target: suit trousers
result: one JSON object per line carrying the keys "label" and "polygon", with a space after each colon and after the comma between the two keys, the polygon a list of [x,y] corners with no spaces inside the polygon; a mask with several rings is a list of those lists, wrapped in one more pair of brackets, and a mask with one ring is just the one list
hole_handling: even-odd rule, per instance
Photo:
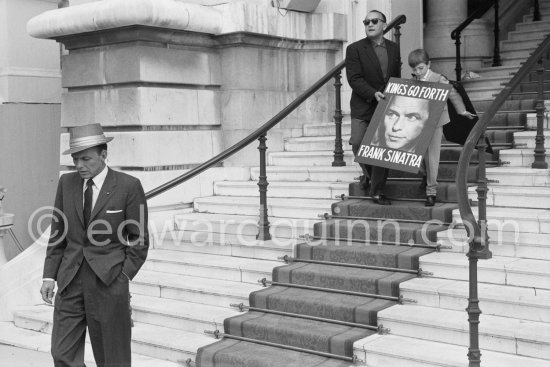
{"label": "suit trousers", "polygon": [[443,126],[438,126],[435,130],[434,134],[428,146],[427,151],[424,156],[423,166],[423,170],[426,174],[427,181],[426,192],[426,196],[436,196],[438,183],[437,181],[440,158],[441,145],[443,133]]}
{"label": "suit trousers", "polygon": [[[364,175],[370,179],[370,186],[369,195],[373,196],[377,195],[384,194],[385,186],[389,171],[387,168],[359,163]],[[352,145],[352,151],[355,157],[359,150],[370,121],[353,118],[351,120],[351,134],[349,144]]]}
{"label": "suit trousers", "polygon": [[86,334],[86,328],[88,328],[95,361],[98,367],[131,367],[131,320],[129,298],[129,280],[122,273],[108,286],[103,283],[92,270],[84,258],[79,269],[72,281],[61,292],[56,295],[54,307],[54,317],[52,335],[52,354],[55,367],[84,367],[84,350]]}

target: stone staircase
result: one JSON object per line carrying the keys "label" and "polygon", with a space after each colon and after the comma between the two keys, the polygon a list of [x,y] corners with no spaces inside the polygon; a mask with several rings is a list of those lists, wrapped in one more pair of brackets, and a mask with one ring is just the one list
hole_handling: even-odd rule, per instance
{"label": "stone staircase", "polygon": [[[241,314],[228,306],[232,303],[248,303],[250,293],[262,289],[257,279],[271,277],[273,268],[282,265],[276,258],[293,254],[296,246],[304,243],[297,236],[312,232],[319,214],[330,212],[336,195],[349,194],[349,185],[360,173],[347,144],[344,143],[346,167],[331,167],[334,127],[331,122],[305,126],[302,137],[285,139],[285,151],[268,153],[268,207],[273,241],[256,241],[259,202],[257,184],[259,168],[251,168],[250,181],[221,181],[215,183],[215,196],[195,199],[193,210],[152,212],[151,219],[153,245],[145,266],[131,284],[134,327],[133,329],[134,366],[182,366],[187,359],[194,360],[198,348],[214,342],[203,330],[222,329],[223,320]],[[550,250],[549,171],[527,169],[532,153],[533,131],[524,131],[529,118],[534,112],[531,79],[523,84],[524,94],[515,94],[495,117],[488,135],[496,148],[517,148],[500,150],[500,160],[508,162],[506,166],[488,168],[488,177],[500,183],[491,186],[488,216],[495,221],[489,232],[492,239],[503,238],[492,244],[493,259],[479,262],[480,285],[479,290],[482,311],[480,339],[483,363],[489,366],[548,366],[550,331]],[[375,334],[354,343],[352,352],[369,366],[467,366],[468,329],[466,308],[468,292],[465,232],[456,209],[453,216],[454,227],[438,234],[438,241],[452,248],[420,257],[420,268],[433,273],[433,277],[415,278],[400,284],[400,295],[418,301],[414,304],[397,305],[378,312],[378,323],[392,330],[388,336]],[[465,85],[480,115],[489,106],[495,94],[550,29],[550,20],[534,24],[526,19],[502,44],[503,67],[475,70],[482,78],[465,81]],[[39,305],[23,307],[16,312],[14,323],[0,323],[0,342],[48,352],[53,308]],[[441,164],[442,186],[446,192],[437,196],[456,201],[452,178],[461,148],[447,143]],[[420,179],[394,172],[387,187],[392,195],[400,195],[403,184],[417,188]],[[520,230],[497,231],[497,225],[515,219]],[[343,123],[344,142],[350,136],[349,119]],[[86,361],[94,360],[88,347]],[[541,10],[550,15],[550,6]],[[267,348],[258,346],[258,354]],[[470,178],[475,178],[475,164]]]}
{"label": "stone staircase", "polygon": [[[482,366],[550,366],[550,360],[550,236],[550,171],[532,169],[535,131],[525,131],[525,126],[533,127],[533,112],[537,78],[532,76],[520,84],[520,90],[514,93],[495,117],[488,134],[493,142],[498,141],[501,148],[509,147],[498,152],[503,165],[487,169],[487,178],[492,181],[489,188],[487,214],[493,259],[478,261],[480,307],[483,313],[480,317],[480,347],[482,351]],[[378,322],[391,330],[390,335],[375,335],[354,343],[355,353],[365,359],[367,366],[468,366],[466,356],[469,343],[469,330],[465,309],[468,303],[468,269],[466,235],[459,213],[457,209],[453,213],[453,227],[438,233],[438,242],[451,248],[423,256],[420,260],[421,269],[434,273],[432,277],[414,279],[400,284],[401,296],[417,300],[416,304],[398,305],[378,312]],[[493,68],[487,67],[476,71],[482,78],[463,81],[480,115],[487,108],[502,85],[491,84],[508,81],[521,60],[525,59],[533,48],[550,32],[550,22],[531,23],[527,17],[509,36],[509,41],[503,41],[501,47],[504,66]],[[477,201],[475,187],[469,189],[470,200]],[[544,4],[544,14],[550,15],[548,4]]]}

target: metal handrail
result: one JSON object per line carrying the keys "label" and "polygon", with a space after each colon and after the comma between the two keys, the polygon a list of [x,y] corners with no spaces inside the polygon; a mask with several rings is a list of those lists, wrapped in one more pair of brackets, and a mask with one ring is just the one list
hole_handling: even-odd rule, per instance
{"label": "metal handrail", "polygon": [[461,32],[474,20],[479,18],[494,5],[495,0],[490,0],[477,9],[467,18],[458,26],[451,32],[451,37],[454,41],[458,36],[459,37]]}
{"label": "metal handrail", "polygon": [[467,172],[472,155],[477,144],[481,162],[485,151],[485,142],[484,135],[488,125],[506,100],[533,68],[536,64],[540,64],[537,72],[539,76],[539,96],[537,100],[537,131],[535,157],[537,165],[533,163],[533,168],[546,168],[547,164],[544,160],[544,136],[542,132],[543,118],[543,77],[544,69],[542,63],[542,58],[550,49],[550,36],[547,36],[498,95],[471,131],[464,145],[459,161],[456,177],[458,204],[461,217],[468,233],[469,251],[467,255],[469,259],[469,292],[467,312],[470,330],[470,341],[468,356],[470,367],[479,367],[481,363],[481,353],[479,347],[479,317],[480,313],[477,283],[477,263],[479,259],[489,259],[492,255],[489,249],[487,231],[486,205],[487,191],[487,182],[484,165],[480,165],[480,184],[477,189],[479,202],[478,209],[479,213],[477,222],[472,211],[468,197]]}
{"label": "metal handrail", "polygon": [[550,36],[547,36],[544,40],[521,67],[504,88],[502,89],[488,109],[476,124],[470,133],[465,143],[459,160],[456,180],[458,193],[458,200],[460,212],[463,221],[468,222],[474,231],[474,238],[480,238],[480,227],[477,225],[468,200],[467,189],[467,170],[473,153],[478,141],[495,115],[503,104],[513,91],[539,61],[546,51],[550,49]]}
{"label": "metal handrail", "polygon": [[146,198],[150,199],[192,178],[200,173],[217,164],[246,147],[279,123],[285,117],[292,112],[302,103],[326,83],[337,73],[343,69],[346,61],[342,61],[328,72],[321,78],[268,121],[240,141],[224,151],[193,169],[146,193]]}
{"label": "metal handrail", "polygon": [[[314,93],[318,90],[345,67],[345,61],[342,61],[334,67],[304,92],[303,92],[287,106],[272,118],[243,139],[224,151],[189,171],[149,191],[145,195],[148,200],[172,188],[185,182],[229,157],[238,152],[259,138],[276,125],[292,112]],[[384,31],[385,34],[390,30],[397,27],[406,22],[406,15],[399,15],[388,24]]]}
{"label": "metal handrail", "polygon": [[456,80],[461,81],[461,73],[462,69],[460,59],[460,41],[461,33],[470,23],[479,18],[494,6],[495,8],[495,24],[494,35],[495,37],[493,59],[493,66],[500,66],[501,64],[500,60],[499,39],[498,5],[498,0],[489,0],[477,9],[458,26],[451,33],[451,38],[455,40],[456,48]]}

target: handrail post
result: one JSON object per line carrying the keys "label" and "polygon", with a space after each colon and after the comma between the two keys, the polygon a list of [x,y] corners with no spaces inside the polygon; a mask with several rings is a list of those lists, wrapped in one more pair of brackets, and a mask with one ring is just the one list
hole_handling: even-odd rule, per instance
{"label": "handrail post", "polygon": [[[395,42],[398,46],[400,48],[401,27],[400,25],[396,25],[394,29],[394,36]],[[400,56],[399,62],[401,66],[402,64],[401,54]]]}
{"label": "handrail post", "polygon": [[497,66],[501,66],[500,50],[499,31],[500,33],[499,24],[499,0],[495,0],[494,11],[495,18],[494,19],[494,51],[493,62],[492,66],[495,67]]}
{"label": "handrail post", "polygon": [[466,309],[468,314],[469,330],[469,336],[470,336],[468,352],[469,367],[480,367],[481,363],[481,352],[479,348],[479,316],[481,313],[479,306],[478,290],[477,283],[477,272],[478,252],[475,248],[476,244],[472,244],[467,255],[469,259],[469,294],[468,305]]}
{"label": "handrail post", "polygon": [[486,148],[485,133],[482,133],[478,143],[478,186],[476,190],[478,194],[478,223],[480,227],[480,237],[475,236],[470,243],[470,248],[467,256],[469,260],[469,294],[467,311],[468,315],[470,341],[468,351],[469,367],[481,367],[481,352],[479,346],[479,317],[482,312],[479,307],[478,288],[478,275],[477,264],[479,259],[490,259],[492,255],[489,249],[489,244],[486,207],[487,193],[488,189],[487,186],[485,158]]}
{"label": "handrail post", "polygon": [[537,75],[538,79],[538,94],[536,102],[537,129],[536,131],[534,155],[534,161],[531,166],[533,169],[547,169],[548,165],[546,161],[546,155],[544,129],[544,67],[542,57],[538,61]]}
{"label": "handrail post", "polygon": [[488,181],[486,175],[486,148],[487,148],[485,131],[484,133],[483,131],[478,142],[478,184],[476,190],[478,197],[478,223],[481,230],[480,233],[480,247],[478,249],[480,259],[491,259],[492,254],[489,248],[489,243],[487,221],[487,203]]}
{"label": "handrail post", "polygon": [[260,153],[260,169],[259,182],[258,182],[260,198],[259,221],[258,225],[259,231],[256,237],[258,240],[265,241],[271,240],[269,226],[267,200],[267,190],[268,184],[266,170],[266,152],[267,148],[266,141],[266,132],[258,138],[259,142],[258,149]]}
{"label": "handrail post", "polygon": [[540,9],[539,6],[539,2],[538,0],[534,0],[534,8],[533,21],[540,21],[541,19]]}
{"label": "handrail post", "polygon": [[461,74],[462,70],[460,58],[460,50],[461,40],[460,42],[461,33],[457,32],[455,41],[456,51],[456,68],[455,66],[456,74],[456,79],[457,81],[461,81]]}
{"label": "handrail post", "polygon": [[345,166],[346,164],[343,158],[344,156],[343,146],[342,139],[342,122],[343,116],[341,106],[341,85],[342,87],[341,78],[342,74],[340,70],[334,77],[335,81],[334,85],[335,87],[335,113],[334,117],[335,125],[335,140],[334,161],[332,162],[332,166]]}

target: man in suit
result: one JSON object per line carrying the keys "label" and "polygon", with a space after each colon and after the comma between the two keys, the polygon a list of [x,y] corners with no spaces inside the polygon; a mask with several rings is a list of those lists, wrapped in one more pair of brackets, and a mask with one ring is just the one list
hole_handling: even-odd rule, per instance
{"label": "man in suit", "polygon": [[148,211],[144,192],[139,180],[129,175],[111,170],[106,164],[108,142],[113,139],[105,136],[99,123],[71,128],[70,133],[70,149],[62,154],[71,154],[77,172],[61,175],[57,189],[50,238],[44,265],[43,282],[40,292],[44,301],[51,304],[56,280],[57,292],[55,297],[51,352],[56,367],[84,367],[84,347],[87,327],[89,333],[96,365],[102,367],[131,367],[131,327],[129,282],[136,274],[146,259],[149,243],[147,224]]}
{"label": "man in suit", "polygon": [[[378,10],[371,10],[363,22],[365,26],[366,38],[360,40],[349,45],[346,50],[346,71],[348,82],[352,89],[352,94],[350,102],[351,112],[351,137],[349,142],[352,146],[353,154],[357,156],[361,143],[379,100],[384,98],[383,91],[390,77],[400,77],[400,50],[397,44],[384,38],[383,33],[386,22],[386,16]],[[360,164],[363,174],[361,181],[363,190],[368,187],[370,177],[370,194],[375,202],[382,205],[387,205],[391,204],[384,194],[385,185],[389,171],[385,168]]]}

